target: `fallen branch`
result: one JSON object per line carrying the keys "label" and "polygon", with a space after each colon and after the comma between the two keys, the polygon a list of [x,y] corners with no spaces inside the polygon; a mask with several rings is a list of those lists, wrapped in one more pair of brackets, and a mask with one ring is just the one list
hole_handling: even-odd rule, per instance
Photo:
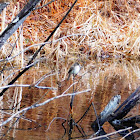
{"label": "fallen branch", "polygon": [[[114,110],[115,111],[118,106],[120,102],[121,96],[119,95],[117,95],[113,97],[112,98],[108,104],[107,104],[105,108],[100,114],[98,117],[99,123],[101,127],[107,120],[108,122],[108,117],[113,114]],[[98,123],[97,118],[92,124],[91,126],[96,133],[99,129],[98,126]]]}

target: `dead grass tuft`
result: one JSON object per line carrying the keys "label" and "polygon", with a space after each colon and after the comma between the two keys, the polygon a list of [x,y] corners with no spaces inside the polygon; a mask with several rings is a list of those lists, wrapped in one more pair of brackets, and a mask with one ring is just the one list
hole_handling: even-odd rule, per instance
{"label": "dead grass tuft", "polygon": [[[61,58],[69,57],[68,58],[74,57],[90,59],[103,58],[117,58],[138,59],[140,52],[140,19],[139,15],[140,11],[140,3],[138,0],[132,1],[134,0],[94,0],[96,1],[89,0],[85,1],[79,0],[67,18],[62,24],[51,39],[52,43],[47,44],[42,51],[41,55],[45,55],[51,57],[56,53],[58,53],[54,55]],[[72,4],[73,0],[68,1],[64,0],[65,1],[56,1],[40,9],[33,11],[23,24],[23,43],[23,50],[31,45],[40,43],[44,41],[64,16],[66,12]],[[23,8],[26,3],[22,0],[18,0],[16,1],[10,1],[10,5],[7,7],[6,11],[2,13],[1,18],[2,23],[0,23],[1,31],[8,25],[17,13]],[[16,33],[13,34],[5,45],[4,49],[10,48],[15,42],[20,32],[19,28]],[[16,55],[20,50],[21,41],[17,41],[17,46],[15,50],[12,54],[12,56]],[[28,53],[33,52],[37,50],[39,46],[34,46],[28,49]],[[48,0],[46,0],[39,3],[38,7],[42,6],[48,2]],[[3,53],[0,54],[1,59],[8,55],[8,50],[7,54]]]}

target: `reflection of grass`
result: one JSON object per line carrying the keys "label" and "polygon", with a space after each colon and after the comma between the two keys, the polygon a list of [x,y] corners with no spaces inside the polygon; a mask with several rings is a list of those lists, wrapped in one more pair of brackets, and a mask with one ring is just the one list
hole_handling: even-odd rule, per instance
{"label": "reflection of grass", "polygon": [[[85,1],[79,0],[75,6],[66,19],[55,33],[53,37],[47,43],[41,51],[38,57],[39,59],[41,56],[48,61],[42,61],[47,63],[48,67],[50,67],[50,71],[55,69],[57,73],[56,81],[60,81],[66,79],[68,70],[71,64],[77,61],[86,66],[85,68],[87,71],[91,71],[87,68],[90,68],[93,74],[94,70],[96,71],[97,69],[92,69],[95,65],[95,61],[91,61],[96,59],[98,67],[98,72],[102,74],[102,69],[106,70],[108,67],[104,68],[107,63],[112,66],[111,69],[114,69],[111,61],[105,59],[111,58],[113,62],[115,58],[116,59],[121,59],[125,58],[129,60],[133,59],[137,59],[139,57],[140,41],[139,37],[140,31],[139,7],[137,2],[128,3],[128,1],[122,2],[118,0],[114,1],[113,0],[105,1],[93,1],[95,2],[89,0]],[[13,67],[13,64],[17,64],[20,68],[21,67],[25,66],[30,59],[26,59],[31,56],[39,47],[39,43],[41,43],[45,40],[60,21],[65,14],[68,9],[73,1],[72,0],[68,1],[61,1],[54,2],[47,6],[37,10],[33,11],[23,24],[9,39],[7,43],[3,47],[0,51],[0,60],[9,58],[7,67]],[[10,4],[7,8],[6,12],[3,12],[2,19],[1,28],[3,31],[3,26],[7,27],[6,26],[14,17],[24,6],[23,1],[19,0],[18,2],[14,2],[10,1]],[[93,76],[88,77],[90,86],[94,86],[94,90],[96,86],[100,81],[100,75]],[[133,67],[133,71],[134,75],[139,76],[139,65]],[[43,1],[39,6],[44,5],[48,1]],[[126,73],[127,71],[129,76],[130,74],[126,66]],[[12,46],[15,46],[13,50],[12,52]],[[117,65],[115,60],[114,65]],[[38,64],[39,67],[43,65]]]}
{"label": "reflection of grass", "polygon": [[[85,57],[90,59],[94,59],[99,57],[108,58],[108,57],[121,58],[135,59],[139,56],[140,42],[139,36],[140,32],[140,20],[138,15],[140,11],[139,7],[140,7],[139,3],[136,1],[124,1],[116,0],[97,1],[86,0],[88,1],[79,0],[67,18],[56,32],[52,39],[52,40],[56,40],[62,37],[69,35],[76,35],[74,36],[65,38],[60,41],[50,44],[46,44],[44,48],[43,55],[50,56],[48,57],[52,59],[52,56],[56,56],[53,59],[63,58],[67,56],[68,58],[80,56],[80,57]],[[25,47],[42,42],[43,42],[55,27],[65,14],[69,7],[73,1],[71,0],[69,1],[59,1],[51,3],[50,5],[34,11],[26,20],[23,25],[23,46]],[[9,7],[7,7],[7,11],[3,13],[2,24],[1,23],[2,28],[8,24],[18,12],[22,9],[24,5],[23,1],[19,0],[19,1],[13,3],[11,2]],[[22,43],[20,39],[20,41],[16,42],[17,46],[14,51],[12,55],[14,55],[20,51],[20,47]],[[9,40],[13,44],[16,40],[20,31],[19,29]],[[29,52],[31,51],[35,51],[38,47],[32,47]],[[8,44],[4,44],[6,49],[12,47]],[[48,1],[43,1],[39,6],[44,5]],[[3,53],[2,53],[0,58],[4,58]],[[20,57],[23,59],[23,56]],[[19,57],[16,58],[19,60]]]}

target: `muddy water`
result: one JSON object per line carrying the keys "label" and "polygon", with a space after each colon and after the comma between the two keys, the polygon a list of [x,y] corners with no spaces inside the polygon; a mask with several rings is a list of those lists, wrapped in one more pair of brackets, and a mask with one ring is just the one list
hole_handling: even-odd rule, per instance
{"label": "muddy water", "polygon": [[[135,62],[135,61],[130,62],[126,61],[105,61],[96,63],[90,62],[85,63],[79,74],[75,79],[74,82],[78,82],[74,86],[74,91],[83,91],[89,89],[91,90],[88,92],[84,92],[75,96],[73,104],[73,109],[72,113],[74,121],[77,122],[82,116],[89,106],[92,100],[94,103],[98,115],[100,113],[114,95],[120,94],[122,98],[121,101],[122,103],[140,84],[140,61]],[[0,108],[5,110],[0,110],[1,122],[5,120],[13,114],[19,111],[36,103],[41,103],[59,95],[73,92],[73,86],[69,88],[73,81],[71,78],[68,82],[66,79],[68,70],[71,64],[63,63],[55,67],[44,65],[37,65],[24,74],[16,83],[22,85],[31,85],[31,87],[13,87],[8,90],[1,99],[1,103]],[[47,140],[68,139],[68,131],[69,127],[68,123],[70,112],[70,96],[66,96],[58,99],[55,99],[42,106],[29,110],[18,115],[8,123],[5,126],[1,127],[1,139],[8,140]],[[79,128],[84,131],[87,136],[94,133],[91,128],[91,124],[96,118],[93,108],[92,106],[86,115],[78,124]],[[78,131],[77,127],[74,126],[71,137],[74,139],[82,139],[82,134]],[[38,80],[45,75],[46,77],[40,82],[39,86],[57,88],[55,89],[41,89],[34,87]],[[132,111],[128,114],[129,116],[140,115],[140,108],[138,104]],[[107,133],[114,131],[112,127],[106,122],[103,127]],[[12,70],[7,70],[4,74],[5,77],[12,73]],[[118,135],[113,137],[118,139]],[[20,119],[16,120],[18,116]],[[55,120],[52,122],[50,121]]]}

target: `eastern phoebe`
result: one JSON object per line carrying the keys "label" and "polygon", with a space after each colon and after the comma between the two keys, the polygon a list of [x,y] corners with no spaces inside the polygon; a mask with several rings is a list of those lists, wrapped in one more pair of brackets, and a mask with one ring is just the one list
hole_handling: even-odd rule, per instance
{"label": "eastern phoebe", "polygon": [[69,76],[68,74],[68,79],[66,80],[70,80],[69,79],[72,73],[74,77],[79,73],[81,67],[79,63],[77,62],[73,64],[70,68],[68,72]]}

